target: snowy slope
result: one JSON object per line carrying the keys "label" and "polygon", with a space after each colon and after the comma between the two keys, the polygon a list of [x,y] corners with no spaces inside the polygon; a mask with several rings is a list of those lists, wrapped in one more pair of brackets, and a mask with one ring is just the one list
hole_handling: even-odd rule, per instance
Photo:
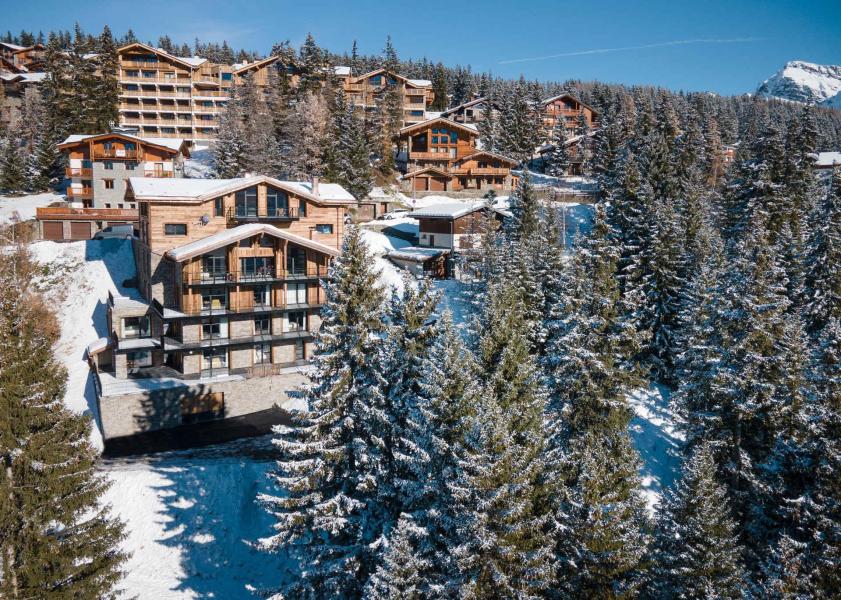
{"label": "snowy slope", "polygon": [[[85,349],[89,343],[107,334],[106,309],[108,291],[129,295],[133,292],[122,287],[122,283],[136,274],[130,240],[110,239],[61,243],[42,241],[31,244],[34,259],[45,266],[44,274],[38,284],[54,302],[54,308],[61,327],[61,336],[55,350],[57,358],[67,367],[68,377],[65,404],[76,412],[92,414],[97,421],[95,392],[92,378],[85,357]],[[98,429],[94,428],[91,439],[96,447],[102,449],[102,437]]]}
{"label": "snowy slope", "polygon": [[841,66],[831,65],[822,65],[801,61],[789,61],[783,68],[761,84],[756,93],[761,96],[777,98],[810,104],[821,104],[825,106],[841,107]]}
{"label": "snowy slope", "polygon": [[64,201],[63,196],[50,192],[45,193],[15,197],[5,196],[0,196],[0,225],[16,222],[26,221],[35,218],[36,208],[47,206],[54,202]]}

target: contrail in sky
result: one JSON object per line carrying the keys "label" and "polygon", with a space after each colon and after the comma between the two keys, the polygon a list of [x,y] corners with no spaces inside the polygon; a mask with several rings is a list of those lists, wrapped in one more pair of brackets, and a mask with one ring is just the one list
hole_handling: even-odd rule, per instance
{"label": "contrail in sky", "polygon": [[608,48],[574,51],[536,57],[522,58],[499,61],[499,64],[508,64],[537,61],[566,57],[611,53],[653,48],[699,44],[718,44],[743,43],[761,41],[765,39],[761,37],[745,37],[743,38],[706,38],[682,40],[678,40],[656,43],[642,45]]}

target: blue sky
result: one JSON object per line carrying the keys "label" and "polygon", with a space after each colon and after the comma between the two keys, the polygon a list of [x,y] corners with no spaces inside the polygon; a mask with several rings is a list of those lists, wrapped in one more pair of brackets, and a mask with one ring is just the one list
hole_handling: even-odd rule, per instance
{"label": "blue sky", "polygon": [[537,0],[523,1],[489,0],[469,2],[355,0],[260,0],[181,2],[174,0],[115,0],[100,2],[85,0],[31,0],[24,2],[0,0],[0,30],[71,28],[76,20],[87,30],[99,31],[106,22],[120,35],[131,27],[144,42],[166,32],[177,42],[191,42],[197,36],[204,41],[228,40],[232,45],[267,53],[275,41],[288,39],[297,47],[310,31],[320,44],[337,52],[348,51],[356,38],[363,53],[380,52],[389,33],[402,57],[423,57],[450,65],[461,64],[503,76],[561,80],[568,78],[660,85],[674,89],[714,91],[727,94],[752,91],[758,83],[793,58],[827,64],[841,64],[841,1],[703,1]]}

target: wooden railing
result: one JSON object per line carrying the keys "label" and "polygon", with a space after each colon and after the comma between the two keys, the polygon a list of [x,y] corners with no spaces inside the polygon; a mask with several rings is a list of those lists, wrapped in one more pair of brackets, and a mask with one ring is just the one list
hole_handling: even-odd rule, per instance
{"label": "wooden railing", "polygon": [[468,169],[454,169],[450,172],[455,175],[483,175],[506,176],[510,174],[510,169],[504,168],[472,168]]}
{"label": "wooden railing", "polygon": [[452,157],[447,153],[418,152],[409,152],[409,159],[424,160],[440,160],[444,161],[451,160],[455,160],[456,157]]}
{"label": "wooden railing", "polygon": [[92,177],[92,168],[65,168],[65,175],[70,178],[77,177],[89,178]]}
{"label": "wooden railing", "polygon": [[134,221],[139,219],[137,210],[113,208],[75,208],[60,206],[52,206],[50,207],[42,207],[36,208],[36,218],[41,219],[80,218],[95,220],[127,220]]}
{"label": "wooden railing", "polygon": [[142,158],[142,151],[137,149],[133,150],[117,149],[107,149],[94,147],[92,154],[92,159],[116,159],[139,160]]}
{"label": "wooden railing", "polygon": [[172,178],[174,175],[172,171],[146,171],[144,174],[145,177],[152,178]]}
{"label": "wooden railing", "polygon": [[73,187],[67,189],[67,197],[73,199],[92,199],[94,193],[92,187],[78,188],[71,188]]}

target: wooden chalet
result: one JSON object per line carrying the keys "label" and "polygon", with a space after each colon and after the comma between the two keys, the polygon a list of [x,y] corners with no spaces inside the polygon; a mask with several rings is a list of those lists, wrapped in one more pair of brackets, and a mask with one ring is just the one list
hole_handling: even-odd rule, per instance
{"label": "wooden chalet", "polygon": [[479,240],[483,230],[482,225],[482,218],[491,210],[497,225],[501,224],[503,217],[508,214],[500,209],[489,207],[484,201],[444,203],[415,210],[407,215],[418,220],[419,224],[419,248],[438,248],[456,252],[469,250],[478,246]]}
{"label": "wooden chalet", "polygon": [[441,116],[459,123],[472,124],[477,124],[483,121],[488,110],[498,111],[498,105],[483,96],[457,106],[448,109],[442,112]]}
{"label": "wooden chalet", "polygon": [[548,141],[552,141],[552,131],[559,119],[563,119],[568,132],[574,132],[578,126],[582,114],[589,130],[598,127],[598,113],[592,108],[570,94],[560,94],[543,101],[543,124],[548,136]]}
{"label": "wooden chalet", "polygon": [[363,110],[372,110],[376,108],[378,99],[388,86],[397,86],[403,99],[403,124],[407,125],[424,121],[427,117],[426,112],[434,99],[434,94],[431,81],[422,79],[411,79],[381,68],[356,77],[350,76],[350,70],[338,68],[334,71],[340,79],[348,101]]}

